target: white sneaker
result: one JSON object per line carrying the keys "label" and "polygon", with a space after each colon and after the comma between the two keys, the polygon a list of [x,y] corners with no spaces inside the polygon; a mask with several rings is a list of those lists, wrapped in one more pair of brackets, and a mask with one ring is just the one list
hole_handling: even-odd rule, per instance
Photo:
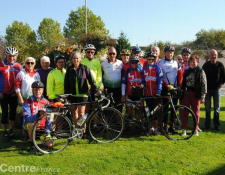
{"label": "white sneaker", "polygon": [[154,130],[154,132],[155,136],[159,136],[160,134],[160,133],[156,127]]}
{"label": "white sneaker", "polygon": [[198,126],[198,130],[196,131],[201,132],[202,132],[202,131]]}
{"label": "white sneaker", "polygon": [[199,136],[197,129],[194,134],[195,136]]}
{"label": "white sneaker", "polygon": [[186,136],[186,130],[183,129],[181,136]]}

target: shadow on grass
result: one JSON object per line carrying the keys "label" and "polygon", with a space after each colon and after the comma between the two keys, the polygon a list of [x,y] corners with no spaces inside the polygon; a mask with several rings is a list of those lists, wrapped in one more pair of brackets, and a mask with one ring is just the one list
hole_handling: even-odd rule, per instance
{"label": "shadow on grass", "polygon": [[206,175],[224,175],[225,169],[225,165],[222,166],[210,172],[206,173]]}

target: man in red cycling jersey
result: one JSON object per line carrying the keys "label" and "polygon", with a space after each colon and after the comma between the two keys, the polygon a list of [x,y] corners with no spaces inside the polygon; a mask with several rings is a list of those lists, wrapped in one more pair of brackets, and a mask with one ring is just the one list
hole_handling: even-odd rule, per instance
{"label": "man in red cycling jersey", "polygon": [[188,61],[191,56],[192,52],[190,48],[186,47],[182,49],[181,52],[182,57],[183,61],[182,65],[181,63],[181,68],[183,72],[189,68],[191,67],[188,65]]}
{"label": "man in red cycling jersey", "polygon": [[[2,116],[1,121],[3,132],[3,136],[2,140],[3,142],[7,142],[11,139],[15,139],[16,137],[13,133],[14,123],[16,115],[16,110],[18,105],[17,100],[17,96],[15,92],[15,80],[16,76],[20,71],[22,69],[21,65],[17,62],[16,62],[18,54],[18,50],[14,47],[6,47],[5,51],[6,57],[6,59],[0,62],[0,96],[2,112]],[[7,128],[8,116],[9,118],[9,126],[10,130],[8,135],[6,128]]]}
{"label": "man in red cycling jersey", "polygon": [[141,67],[142,70],[144,65],[144,64],[146,60],[144,58],[140,58],[141,50],[141,48],[137,46],[134,46],[132,49],[132,50],[131,56],[137,56],[139,59],[139,64]]}
{"label": "man in red cycling jersey", "polygon": [[131,67],[130,62],[129,64],[130,52],[128,49],[123,49],[120,53],[121,59],[123,63],[122,73],[122,77],[124,75],[127,69]]}

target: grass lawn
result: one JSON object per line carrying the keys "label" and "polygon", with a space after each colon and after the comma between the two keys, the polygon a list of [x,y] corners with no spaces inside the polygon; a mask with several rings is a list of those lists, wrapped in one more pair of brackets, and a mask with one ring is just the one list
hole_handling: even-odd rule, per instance
{"label": "grass lawn", "polygon": [[[163,136],[150,136],[148,137],[139,135],[128,137],[122,137],[118,140],[109,144],[101,144],[91,143],[87,140],[82,140],[71,142],[69,146],[63,151],[52,155],[34,154],[28,153],[29,143],[18,140],[7,143],[4,143],[0,140],[0,174],[25,174],[26,168],[23,166],[27,166],[27,174],[78,174],[91,175],[96,174],[100,175],[117,174],[131,175],[156,174],[183,174],[210,174],[214,175],[221,174],[225,174],[225,139],[224,135],[225,129],[225,97],[222,97],[220,118],[221,122],[221,132],[215,131],[213,125],[211,130],[201,132],[198,137],[194,136],[187,141],[172,141],[168,140]],[[203,104],[201,110],[200,128],[204,128],[204,118],[205,114]],[[0,139],[2,138],[2,129],[0,129]],[[22,130],[15,130],[20,134]],[[18,173],[19,169],[22,173]]]}

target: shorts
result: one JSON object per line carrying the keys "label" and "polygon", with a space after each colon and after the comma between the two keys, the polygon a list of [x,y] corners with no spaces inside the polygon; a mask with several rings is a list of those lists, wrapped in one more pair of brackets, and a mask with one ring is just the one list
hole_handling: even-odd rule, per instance
{"label": "shorts", "polygon": [[88,97],[76,97],[72,96],[70,97],[71,103],[84,103],[88,101]]}
{"label": "shorts", "polygon": [[[130,99],[131,96],[127,96],[129,97],[125,100],[129,102],[133,102],[137,103],[137,106],[141,107],[140,98],[136,99],[132,98]],[[133,104],[128,104],[126,105],[131,107],[132,105]],[[134,99],[134,100],[133,101],[133,99]]]}

